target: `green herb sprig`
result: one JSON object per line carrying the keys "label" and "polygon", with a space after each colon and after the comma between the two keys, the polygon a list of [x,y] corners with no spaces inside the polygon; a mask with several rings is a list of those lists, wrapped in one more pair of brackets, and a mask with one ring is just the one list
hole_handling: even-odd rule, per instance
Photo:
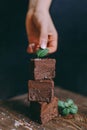
{"label": "green herb sprig", "polygon": [[49,51],[47,48],[45,49],[39,49],[36,53],[37,57],[41,58],[47,55]]}
{"label": "green herb sprig", "polygon": [[60,100],[58,101],[58,105],[59,113],[64,116],[66,116],[70,114],[76,114],[78,112],[78,108],[76,104],[73,103],[75,102],[71,99],[67,99],[65,102]]}

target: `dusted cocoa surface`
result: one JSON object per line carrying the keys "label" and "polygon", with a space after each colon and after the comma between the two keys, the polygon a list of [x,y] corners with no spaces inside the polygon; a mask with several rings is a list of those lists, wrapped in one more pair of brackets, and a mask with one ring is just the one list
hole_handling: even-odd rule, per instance
{"label": "dusted cocoa surface", "polygon": [[37,81],[33,80],[29,80],[28,83],[28,95],[29,101],[33,101],[46,102],[50,102],[54,96],[54,81],[52,80],[37,80],[39,81],[35,80]]}
{"label": "dusted cocoa surface", "polygon": [[57,106],[58,102],[58,98],[54,97],[50,103],[42,102],[30,102],[30,110],[31,118],[36,121],[43,124],[47,123],[47,122],[57,116],[58,116],[58,107]]}
{"label": "dusted cocoa surface", "polygon": [[55,70],[56,60],[54,59],[50,59],[46,58],[48,59],[31,59],[31,68],[32,80],[34,77],[35,80],[46,79],[50,79],[55,78]]}

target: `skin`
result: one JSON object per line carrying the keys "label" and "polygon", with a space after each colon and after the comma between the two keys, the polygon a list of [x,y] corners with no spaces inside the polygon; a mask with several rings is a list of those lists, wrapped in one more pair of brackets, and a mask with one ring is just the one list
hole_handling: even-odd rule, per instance
{"label": "skin", "polygon": [[30,53],[34,53],[40,48],[44,49],[47,48],[49,49],[49,53],[53,53],[57,50],[57,46],[58,38],[57,32],[52,21],[51,17],[49,13],[50,3],[51,5],[51,0],[30,0],[29,7],[26,18],[26,30],[29,43],[29,44],[27,48],[27,52]]}

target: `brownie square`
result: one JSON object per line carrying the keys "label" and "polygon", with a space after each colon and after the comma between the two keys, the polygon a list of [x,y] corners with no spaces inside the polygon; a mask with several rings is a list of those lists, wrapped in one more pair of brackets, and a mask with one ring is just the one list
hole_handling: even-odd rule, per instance
{"label": "brownie square", "polygon": [[44,124],[48,122],[50,120],[57,116],[58,116],[58,98],[56,97],[54,97],[50,103],[44,102],[30,102],[30,109],[31,119],[33,119],[33,120],[38,122],[39,123]]}
{"label": "brownie square", "polygon": [[54,81],[52,80],[29,80],[28,83],[28,97],[29,101],[33,101],[46,102],[50,102],[54,96]]}
{"label": "brownie square", "polygon": [[55,68],[56,60],[54,59],[31,59],[31,69],[32,73],[31,71],[32,75],[32,78],[36,80],[47,79],[51,79],[55,77]]}

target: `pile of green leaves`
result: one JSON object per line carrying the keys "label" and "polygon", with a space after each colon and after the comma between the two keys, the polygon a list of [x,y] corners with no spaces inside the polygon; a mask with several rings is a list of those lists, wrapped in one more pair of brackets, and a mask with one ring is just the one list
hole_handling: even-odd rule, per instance
{"label": "pile of green leaves", "polygon": [[70,114],[76,114],[78,112],[78,108],[76,104],[73,103],[75,102],[71,99],[67,99],[65,102],[60,100],[58,101],[58,105],[59,113],[64,116],[66,116]]}
{"label": "pile of green leaves", "polygon": [[39,49],[36,53],[37,57],[40,58],[41,58],[47,55],[49,51],[47,48],[45,49]]}

